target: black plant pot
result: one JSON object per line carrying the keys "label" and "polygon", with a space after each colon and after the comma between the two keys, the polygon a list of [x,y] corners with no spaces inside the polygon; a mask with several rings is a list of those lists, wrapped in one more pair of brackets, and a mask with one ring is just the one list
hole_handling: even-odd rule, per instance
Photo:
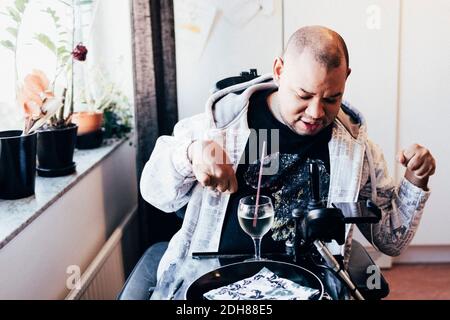
{"label": "black plant pot", "polygon": [[37,149],[38,161],[37,172],[39,176],[46,177],[57,177],[71,174],[76,171],[76,166],[73,160],[74,149],[76,144],[77,132],[78,127],[73,124],[65,128],[59,129],[51,129],[39,130],[37,136]]}
{"label": "black plant pot", "polygon": [[91,149],[100,147],[103,141],[103,134],[104,130],[103,129],[99,129],[99,130],[87,133],[80,135],[77,136],[76,148],[79,149]]}
{"label": "black plant pot", "polygon": [[22,131],[18,130],[0,132],[0,199],[18,199],[30,196],[34,194],[35,187],[36,167],[36,133],[28,135],[21,136]]}

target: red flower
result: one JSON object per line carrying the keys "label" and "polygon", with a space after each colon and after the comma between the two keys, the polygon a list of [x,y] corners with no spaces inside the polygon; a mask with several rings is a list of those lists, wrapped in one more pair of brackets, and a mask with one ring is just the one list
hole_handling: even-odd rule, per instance
{"label": "red flower", "polygon": [[80,43],[81,44],[78,44],[72,52],[72,55],[75,60],[81,61],[85,61],[88,51],[86,47]]}

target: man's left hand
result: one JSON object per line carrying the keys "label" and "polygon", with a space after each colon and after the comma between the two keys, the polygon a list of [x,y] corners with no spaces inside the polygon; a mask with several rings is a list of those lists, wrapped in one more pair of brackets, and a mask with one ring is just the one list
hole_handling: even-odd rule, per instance
{"label": "man's left hand", "polygon": [[434,157],[431,155],[430,151],[422,146],[417,144],[414,144],[409,147],[401,151],[397,155],[397,159],[403,166],[407,168],[405,175],[406,179],[415,185],[425,190],[427,190],[428,177],[434,174],[436,165]]}

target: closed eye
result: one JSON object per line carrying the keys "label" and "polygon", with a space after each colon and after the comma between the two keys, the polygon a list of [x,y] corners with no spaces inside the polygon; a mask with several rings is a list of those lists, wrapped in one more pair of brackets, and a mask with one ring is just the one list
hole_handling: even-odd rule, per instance
{"label": "closed eye", "polygon": [[333,104],[337,102],[337,100],[335,99],[325,98],[323,99],[326,103],[331,104]]}

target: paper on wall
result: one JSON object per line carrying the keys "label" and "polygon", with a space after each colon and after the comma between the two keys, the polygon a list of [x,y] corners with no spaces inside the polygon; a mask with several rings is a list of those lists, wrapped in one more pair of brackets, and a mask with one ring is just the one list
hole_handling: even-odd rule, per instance
{"label": "paper on wall", "polygon": [[176,0],[174,13],[175,15],[175,25],[177,46],[179,46],[181,51],[190,55],[195,59],[200,58],[206,46],[207,40],[216,16],[217,8],[207,0]]}
{"label": "paper on wall", "polygon": [[220,3],[224,16],[228,21],[234,25],[239,26],[243,26],[249,22],[262,8],[259,0],[228,0],[220,2]]}

